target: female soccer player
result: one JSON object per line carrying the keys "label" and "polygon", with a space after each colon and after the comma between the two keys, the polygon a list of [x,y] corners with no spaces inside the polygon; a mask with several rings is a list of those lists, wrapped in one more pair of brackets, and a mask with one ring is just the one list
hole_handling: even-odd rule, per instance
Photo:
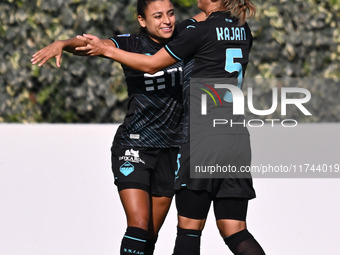
{"label": "female soccer player", "polygon": [[[182,63],[178,62],[153,75],[145,73],[123,66],[127,84],[129,97],[128,111],[123,124],[119,127],[114,139],[111,150],[112,154],[112,168],[122,204],[126,214],[128,227],[122,241],[120,254],[153,254],[154,248],[158,233],[166,217],[174,192],[173,182],[175,177],[173,169],[177,167],[176,160],[179,146],[182,141],[181,125],[182,107],[181,87],[182,83]],[[151,55],[159,50],[180,30],[190,24],[196,22],[195,19],[185,21],[175,27],[175,21],[174,8],[170,0],[138,0],[137,6],[138,20],[141,26],[141,31],[135,35],[123,35],[104,40],[95,38],[104,45],[142,54]],[[63,50],[75,53],[75,47],[87,45],[77,38],[73,38],[68,40],[55,42],[34,54],[31,63],[41,66],[52,57],[56,57],[57,66],[60,67],[61,54]],[[202,13],[194,17],[199,20],[206,17]]]}
{"label": "female soccer player", "polygon": [[[213,162],[222,165],[233,165],[238,171],[243,166],[250,166],[251,156],[249,134],[247,128],[241,125],[244,116],[232,114],[232,98],[230,93],[226,93],[223,99],[224,118],[237,125],[226,126],[222,129],[216,129],[207,134],[198,130],[198,134],[190,134],[190,139],[181,147],[179,155],[179,163],[180,167],[176,172],[176,204],[178,212],[178,232],[173,255],[198,255],[200,251],[200,236],[205,223],[212,200],[218,229],[225,242],[234,254],[253,255],[261,255],[265,254],[260,245],[248,231],[246,227],[246,217],[248,201],[256,196],[249,173],[239,178],[207,179],[190,179],[190,155],[204,158],[207,151],[214,150],[218,153],[208,154],[213,157]],[[126,52],[93,42],[91,36],[77,37],[85,42],[86,46],[77,49],[82,50],[87,50],[89,55],[103,54],[133,68],[146,72],[154,73],[164,67],[185,59],[187,66],[192,68],[190,90],[200,89],[206,85],[199,82],[202,78],[233,80],[233,84],[241,87],[252,43],[252,38],[250,30],[246,22],[246,18],[253,16],[255,12],[255,6],[248,0],[198,0],[198,6],[207,16],[206,21],[191,25],[177,37],[153,56],[143,56]],[[201,149],[189,145],[193,143],[203,145],[195,140],[201,140],[205,142],[211,140],[222,145],[217,150],[207,143],[204,153]],[[184,102],[189,102],[188,82],[184,87]],[[187,109],[186,130],[189,125],[189,113]],[[214,89],[211,85],[205,88]]]}

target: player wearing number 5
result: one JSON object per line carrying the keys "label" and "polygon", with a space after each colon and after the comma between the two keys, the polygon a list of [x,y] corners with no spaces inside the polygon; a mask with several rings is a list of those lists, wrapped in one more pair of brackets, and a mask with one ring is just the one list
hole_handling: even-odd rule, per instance
{"label": "player wearing number 5", "polygon": [[[175,187],[177,191],[176,196],[176,202],[178,213],[178,232],[173,255],[198,255],[200,251],[200,236],[205,223],[211,202],[213,202],[217,226],[225,242],[234,254],[253,255],[263,255],[264,251],[258,243],[246,228],[246,219],[248,200],[256,197],[250,174],[244,178],[198,179],[190,178],[190,157],[204,158],[206,153],[215,149],[207,146],[202,154],[202,148],[197,148],[189,145],[197,140],[206,139],[208,135],[203,132],[199,135],[193,133],[189,134],[189,126],[191,117],[189,108],[193,106],[193,102],[189,100],[189,86],[191,91],[202,86],[215,92],[210,84],[195,83],[202,78],[217,79],[234,79],[234,85],[241,87],[247,64],[252,42],[251,32],[245,20],[255,14],[255,6],[248,0],[198,0],[198,6],[207,16],[206,21],[190,25],[182,33],[153,56],[143,56],[129,53],[112,48],[107,48],[103,54],[133,68],[152,73],[184,59],[186,65],[184,73],[187,78],[183,87],[185,108],[184,129],[187,133],[186,142],[181,148],[178,158],[178,166]],[[238,168],[249,165],[251,160],[251,153],[249,135],[247,128],[241,125],[233,125],[209,134],[209,139],[221,143],[216,153],[208,154],[213,157],[213,162],[223,165],[232,165]],[[241,124],[245,117],[232,115],[232,95],[227,93],[219,101],[226,111],[227,119]],[[89,45],[82,49],[91,51],[96,48],[89,38],[81,38]]]}

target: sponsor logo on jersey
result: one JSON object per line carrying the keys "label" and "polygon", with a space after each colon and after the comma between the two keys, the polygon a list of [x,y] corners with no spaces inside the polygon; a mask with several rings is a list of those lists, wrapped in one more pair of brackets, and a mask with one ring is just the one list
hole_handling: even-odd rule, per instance
{"label": "sponsor logo on jersey", "polygon": [[[144,82],[146,86],[145,88],[148,92],[152,91],[165,89],[167,85],[173,87],[177,86],[176,85],[176,80],[178,84],[182,84],[183,82],[183,71],[182,67],[178,67],[170,66],[170,67],[166,69],[153,74],[144,73]],[[168,83],[167,82],[166,84],[166,78],[165,74],[166,75],[171,79],[168,79]]]}
{"label": "sponsor logo on jersey", "polygon": [[125,155],[120,157],[119,156],[119,160],[129,161],[130,162],[137,163],[141,163],[145,164],[145,161],[142,160],[139,155],[139,151],[137,150],[130,149],[125,151]]}
{"label": "sponsor logo on jersey", "polygon": [[126,161],[125,163],[121,165],[120,170],[120,171],[123,175],[128,176],[130,174],[134,171],[134,167],[130,162]]}

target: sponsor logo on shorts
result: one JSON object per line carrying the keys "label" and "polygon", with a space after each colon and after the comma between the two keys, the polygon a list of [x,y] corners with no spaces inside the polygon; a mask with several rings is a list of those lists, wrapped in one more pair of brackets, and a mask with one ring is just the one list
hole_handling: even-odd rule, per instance
{"label": "sponsor logo on shorts", "polygon": [[130,174],[134,171],[134,167],[130,162],[126,161],[125,163],[121,165],[120,170],[120,171],[123,175],[128,176]]}
{"label": "sponsor logo on shorts", "polygon": [[130,149],[125,151],[125,155],[118,158],[120,159],[118,160],[122,160],[131,162],[136,163],[140,163],[145,164],[145,161],[142,160],[139,155],[139,151],[137,150]]}

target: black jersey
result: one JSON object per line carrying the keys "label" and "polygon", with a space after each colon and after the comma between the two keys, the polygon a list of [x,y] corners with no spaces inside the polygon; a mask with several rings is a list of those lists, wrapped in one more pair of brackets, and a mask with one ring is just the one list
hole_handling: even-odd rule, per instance
{"label": "black jersey", "polygon": [[[216,91],[212,91],[214,84],[201,84],[200,80],[205,79],[204,83],[208,80],[215,81],[220,81],[224,79],[233,84],[241,87],[246,67],[248,63],[248,59],[253,40],[250,29],[246,23],[239,27],[238,20],[225,12],[214,12],[204,21],[187,26],[187,29],[172,41],[167,44],[165,48],[170,55],[175,59],[179,61],[186,60],[186,69],[190,69],[190,74],[184,74],[191,79],[190,88],[190,94],[195,90],[203,88],[211,92],[213,97]],[[219,96],[223,100],[217,101],[216,105],[222,108],[224,113],[223,118],[228,119],[236,123],[244,123],[244,115],[233,115],[231,99],[224,89]],[[186,130],[189,131],[189,113],[192,120],[192,110],[189,105],[193,108],[194,103],[189,101],[192,97],[189,98],[189,80],[185,79],[183,87],[184,95],[186,122]],[[249,134],[245,125],[235,125],[232,127],[224,127],[218,133],[213,130],[214,134]],[[200,109],[200,102],[195,107],[199,115]],[[210,114],[210,122],[215,116]],[[194,123],[190,119],[191,127]],[[203,137],[206,132],[202,130]],[[200,101],[200,98],[196,100]]]}
{"label": "black jersey", "polygon": [[[183,72],[183,63],[179,62],[152,75],[138,71],[122,65],[126,79],[129,99],[127,113],[123,123],[118,129],[114,141],[116,143],[123,146],[161,148],[177,147],[182,143],[183,135],[181,123],[183,112],[182,94]],[[115,43],[116,47],[130,52],[153,55],[164,46],[150,39],[144,31],[134,35],[127,34],[109,38]],[[176,30],[174,35],[184,28],[188,25],[196,21],[191,19],[183,22],[176,26]]]}

